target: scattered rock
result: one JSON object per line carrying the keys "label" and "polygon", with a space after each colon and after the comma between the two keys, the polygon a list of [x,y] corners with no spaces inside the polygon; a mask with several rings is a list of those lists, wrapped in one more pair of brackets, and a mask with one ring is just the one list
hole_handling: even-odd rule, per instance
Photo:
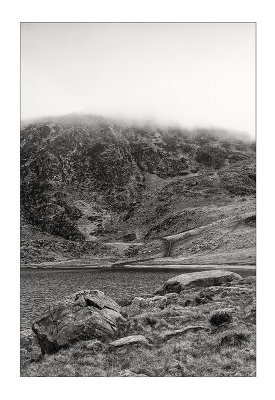
{"label": "scattered rock", "polygon": [[42,356],[41,348],[40,348],[37,337],[31,329],[27,329],[20,332],[20,348],[21,356],[28,360],[34,361],[38,361]]}
{"label": "scattered rock", "polygon": [[110,346],[115,347],[119,347],[133,345],[140,345],[151,346],[145,337],[146,336],[140,335],[131,335],[133,336],[129,336],[118,339],[110,343]]}
{"label": "scattered rock", "polygon": [[180,336],[190,331],[196,332],[200,330],[208,330],[210,329],[204,326],[188,326],[188,327],[172,331],[165,332],[162,334],[162,338],[167,340],[173,337]]}
{"label": "scattered rock", "polygon": [[186,288],[195,287],[199,287],[218,286],[227,282],[230,282],[234,280],[242,280],[241,276],[235,273],[224,270],[210,270],[212,271],[207,271],[183,274],[170,279],[159,289],[154,293],[159,295],[163,295],[167,293],[179,293]]}
{"label": "scattered rock", "polygon": [[170,293],[164,296],[156,296],[148,298],[136,297],[132,300],[132,302],[130,306],[127,310],[130,314],[140,313],[142,309],[143,310],[146,310],[163,309],[167,307],[172,304],[176,304],[178,301],[178,297],[176,293]]}
{"label": "scattered rock", "polygon": [[93,339],[104,339],[109,337],[113,337],[117,334],[119,322],[124,320],[120,312],[120,306],[102,292],[95,290],[84,290],[66,298],[65,300],[57,304],[50,306],[47,313],[40,319],[35,322],[32,327],[34,333],[36,334],[43,353],[52,353],[77,341]]}
{"label": "scattered rock", "polygon": [[233,321],[232,313],[232,309],[218,309],[220,310],[216,310],[210,315],[209,319],[210,323],[214,326],[219,326],[223,324],[227,324]]}

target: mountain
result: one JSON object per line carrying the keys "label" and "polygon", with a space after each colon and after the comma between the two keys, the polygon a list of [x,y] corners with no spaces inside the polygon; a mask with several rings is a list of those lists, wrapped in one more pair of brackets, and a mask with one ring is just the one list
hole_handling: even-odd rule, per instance
{"label": "mountain", "polygon": [[256,181],[255,158],[255,143],[245,136],[220,130],[196,130],[190,131],[174,126],[160,126],[149,123],[134,123],[95,116],[68,115],[63,117],[46,118],[22,124],[21,131],[21,258],[23,264],[74,259],[88,260],[109,263],[158,258],[160,262],[172,262],[176,259],[191,263],[255,263],[255,197]]}

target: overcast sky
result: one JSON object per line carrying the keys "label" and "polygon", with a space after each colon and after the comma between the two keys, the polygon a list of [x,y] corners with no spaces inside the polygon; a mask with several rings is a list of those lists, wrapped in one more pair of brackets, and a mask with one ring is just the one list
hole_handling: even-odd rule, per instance
{"label": "overcast sky", "polygon": [[254,137],[255,106],[255,24],[86,24],[22,23],[21,28],[21,114],[23,119],[54,115],[61,115],[73,112],[98,114],[121,117],[154,119],[158,122],[177,123],[188,128],[199,127],[218,127],[246,132]]}

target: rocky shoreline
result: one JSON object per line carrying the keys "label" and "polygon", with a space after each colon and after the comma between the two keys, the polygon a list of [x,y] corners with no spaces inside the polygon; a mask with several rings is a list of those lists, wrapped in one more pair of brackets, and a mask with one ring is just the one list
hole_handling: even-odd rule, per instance
{"label": "rocky shoreline", "polygon": [[118,304],[99,290],[85,290],[74,294],[49,307],[44,315],[32,324],[32,328],[21,332],[21,376],[255,376],[255,325],[256,321],[255,296],[255,276],[243,278],[236,273],[223,270],[213,270],[179,275],[168,280],[154,293],[131,299],[125,299]]}

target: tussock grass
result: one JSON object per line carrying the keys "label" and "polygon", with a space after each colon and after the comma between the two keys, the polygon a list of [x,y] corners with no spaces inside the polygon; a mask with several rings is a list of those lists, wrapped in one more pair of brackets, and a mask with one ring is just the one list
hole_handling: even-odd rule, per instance
{"label": "tussock grass", "polygon": [[227,324],[231,322],[233,319],[231,310],[225,309],[221,309],[223,310],[217,310],[213,312],[210,316],[209,320],[211,324],[215,326],[219,326],[223,324]]}

